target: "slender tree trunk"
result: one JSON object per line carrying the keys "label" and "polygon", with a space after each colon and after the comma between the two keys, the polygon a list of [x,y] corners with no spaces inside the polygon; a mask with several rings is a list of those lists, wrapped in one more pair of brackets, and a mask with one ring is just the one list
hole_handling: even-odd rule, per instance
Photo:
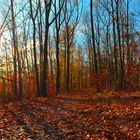
{"label": "slender tree trunk", "polygon": [[116,29],[115,22],[115,18],[114,11],[114,7],[113,0],[111,0],[112,14],[112,18],[113,24],[112,29],[113,27],[113,33],[114,47],[114,52],[115,64],[115,88],[117,88],[118,84],[116,84],[117,81],[118,83],[118,64],[117,53],[117,49],[116,38],[116,34],[115,27]]}
{"label": "slender tree trunk", "polygon": [[39,85],[39,77],[38,70],[37,61],[36,48],[36,36],[35,23],[32,24],[34,24],[33,27],[34,25],[33,38],[33,45],[34,59],[35,72],[36,78],[36,82],[37,92],[37,96],[40,96]]}
{"label": "slender tree trunk", "polygon": [[16,36],[15,27],[16,29],[15,24],[15,20],[14,9],[13,0],[11,0],[11,6],[12,20],[12,30],[13,42],[14,52],[13,56],[14,70],[14,94],[16,98],[17,96],[17,65],[16,67],[17,63],[17,59],[16,55],[17,53],[16,54],[17,51],[16,40]]}
{"label": "slender tree trunk", "polygon": [[[18,74],[19,78],[18,83],[19,88],[18,99],[21,100],[23,96],[23,91],[22,78],[22,71],[21,62],[19,54],[19,50],[18,47],[17,48],[17,54],[18,68]],[[17,46],[18,46],[18,42],[19,41],[15,41],[17,42]],[[16,37],[17,38],[17,34]],[[17,40],[19,39],[15,39]]]}
{"label": "slender tree trunk", "polygon": [[127,38],[126,38],[127,52],[127,59],[128,73],[128,80],[130,80],[130,52],[129,39],[129,0],[127,0],[127,20],[126,18],[127,21],[126,26],[127,34],[126,32]]}
{"label": "slender tree trunk", "polygon": [[[43,66],[43,50],[44,52],[43,47],[43,35],[42,22],[42,13],[41,0],[38,0],[39,16],[39,26],[38,24],[39,28],[39,38],[40,52],[40,80],[39,78],[41,84],[41,75],[43,74],[41,74]],[[41,95],[41,85],[40,87],[40,97]]]}
{"label": "slender tree trunk", "polygon": [[116,4],[116,9],[117,9],[116,13],[117,19],[116,18],[117,26],[118,40],[119,51],[120,63],[120,88],[123,89],[124,87],[124,71],[122,58],[122,54],[121,41],[120,28],[119,15],[119,1],[117,1]]}
{"label": "slender tree trunk", "polygon": [[67,76],[66,80],[67,78],[66,85],[66,91],[69,92],[69,88],[70,76],[69,78],[70,74],[70,42],[69,29],[67,24],[66,26],[67,40],[67,69],[66,78]]}
{"label": "slender tree trunk", "polygon": [[[90,13],[91,21],[91,25],[92,39],[93,50],[94,56],[94,67],[96,75],[98,74],[98,67],[97,63],[96,50],[95,43],[94,30],[93,16],[93,2],[94,1],[90,0]],[[97,93],[98,91],[99,93],[98,82],[98,76],[95,82],[96,82]]]}
{"label": "slender tree trunk", "polygon": [[60,68],[59,55],[59,30],[57,30],[56,37],[56,61],[57,65],[56,63],[57,67],[57,71],[56,74],[57,72],[56,79],[56,94],[58,95],[60,92]]}
{"label": "slender tree trunk", "polygon": [[46,97],[48,92],[47,91],[47,86],[46,88],[48,78],[48,74],[47,76],[48,70],[47,71],[48,67],[48,36],[49,26],[50,25],[46,24],[45,34],[44,49],[44,58],[43,65],[43,69],[41,77],[42,80],[41,85],[42,83],[41,87],[42,85],[42,91],[41,92],[43,97]]}
{"label": "slender tree trunk", "polygon": [[33,47],[34,61],[35,74],[36,78],[36,85],[37,91],[36,92],[36,96],[40,96],[39,85],[39,78],[38,69],[37,62],[36,47],[36,23],[35,22],[38,11],[37,10],[35,16],[33,16],[33,12],[32,1],[30,0],[30,9],[31,17],[33,25]]}
{"label": "slender tree trunk", "polygon": [[67,41],[66,35],[65,33],[64,37],[65,35],[64,40],[64,86],[66,90],[66,79],[67,81],[66,76],[66,69],[67,61],[66,63],[67,56],[66,51],[67,53],[67,47],[66,46],[67,42],[66,39]]}

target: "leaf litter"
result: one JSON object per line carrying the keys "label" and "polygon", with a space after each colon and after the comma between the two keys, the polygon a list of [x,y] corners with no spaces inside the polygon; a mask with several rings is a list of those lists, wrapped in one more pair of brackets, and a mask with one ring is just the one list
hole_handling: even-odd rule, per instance
{"label": "leaf litter", "polygon": [[140,92],[132,93],[112,93],[100,95],[96,94],[87,93],[82,94],[76,93],[69,95],[50,96],[46,98],[38,98],[31,101],[14,102],[6,105],[0,104],[0,139],[3,140],[128,140],[126,139],[135,140],[139,140],[140,138]]}

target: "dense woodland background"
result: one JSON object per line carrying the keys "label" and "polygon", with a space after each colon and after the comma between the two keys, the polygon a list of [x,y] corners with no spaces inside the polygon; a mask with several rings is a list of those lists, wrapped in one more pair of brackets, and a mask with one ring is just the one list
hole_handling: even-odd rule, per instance
{"label": "dense woodland background", "polygon": [[140,2],[135,0],[83,0],[21,0],[6,0],[4,1],[0,0],[1,9],[0,10],[0,96],[9,100],[15,98],[19,100],[23,98],[42,97],[49,95],[68,93],[72,91],[83,89],[92,89],[100,93],[106,91],[135,91],[140,89],[140,16]]}

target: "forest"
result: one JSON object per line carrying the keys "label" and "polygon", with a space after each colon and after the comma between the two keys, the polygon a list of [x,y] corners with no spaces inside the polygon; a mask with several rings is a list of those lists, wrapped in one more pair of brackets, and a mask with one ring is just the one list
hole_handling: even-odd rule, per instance
{"label": "forest", "polygon": [[0,140],[128,140],[140,140],[140,47],[140,0],[21,0],[0,0],[0,94]]}

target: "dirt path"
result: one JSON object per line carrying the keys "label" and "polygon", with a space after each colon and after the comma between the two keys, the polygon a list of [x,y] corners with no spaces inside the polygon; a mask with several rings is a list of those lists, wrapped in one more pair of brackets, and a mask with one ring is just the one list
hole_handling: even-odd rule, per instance
{"label": "dirt path", "polygon": [[140,140],[140,104],[139,106],[140,98],[139,93],[132,96],[126,96],[120,97],[114,96],[108,97],[104,96],[81,96],[77,95],[69,96],[70,95],[53,97],[44,98],[40,98],[30,101],[18,102],[0,106],[0,140],[99,140],[97,139],[106,140],[124,140],[128,139],[133,140]]}

